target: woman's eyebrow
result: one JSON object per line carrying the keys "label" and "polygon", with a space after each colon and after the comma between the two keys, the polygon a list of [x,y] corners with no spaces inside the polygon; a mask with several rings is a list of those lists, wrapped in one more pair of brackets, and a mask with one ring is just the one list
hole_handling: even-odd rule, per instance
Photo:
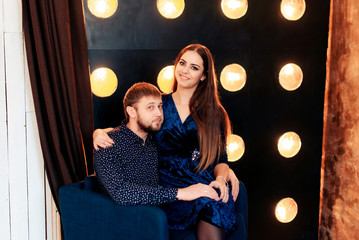
{"label": "woman's eyebrow", "polygon": [[[190,63],[190,65],[195,66],[199,68],[200,68],[200,65],[194,63]],[[186,63],[188,62],[182,58],[179,60],[182,61]]]}

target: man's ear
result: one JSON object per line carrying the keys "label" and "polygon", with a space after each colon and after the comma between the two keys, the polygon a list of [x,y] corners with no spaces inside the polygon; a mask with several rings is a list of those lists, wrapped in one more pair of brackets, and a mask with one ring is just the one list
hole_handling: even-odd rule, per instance
{"label": "man's ear", "polygon": [[137,117],[137,113],[134,107],[128,106],[126,107],[126,111],[129,116],[129,117],[133,119]]}

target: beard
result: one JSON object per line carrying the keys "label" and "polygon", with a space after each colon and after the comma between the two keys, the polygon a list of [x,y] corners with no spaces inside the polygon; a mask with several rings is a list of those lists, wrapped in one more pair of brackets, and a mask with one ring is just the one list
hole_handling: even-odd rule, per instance
{"label": "beard", "polygon": [[141,120],[143,119],[138,119],[137,122],[138,126],[145,132],[152,133],[158,132],[160,129],[162,125],[162,121],[159,123],[158,124],[154,122],[149,123],[151,124],[146,124]]}

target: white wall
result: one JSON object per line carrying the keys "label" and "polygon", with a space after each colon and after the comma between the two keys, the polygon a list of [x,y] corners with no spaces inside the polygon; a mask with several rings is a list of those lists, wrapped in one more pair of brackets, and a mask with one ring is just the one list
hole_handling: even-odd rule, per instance
{"label": "white wall", "polygon": [[0,240],[26,240],[59,239],[59,217],[46,181],[44,170],[44,163],[41,151],[27,67],[24,45],[24,38],[22,24],[21,0],[0,0],[0,214]]}

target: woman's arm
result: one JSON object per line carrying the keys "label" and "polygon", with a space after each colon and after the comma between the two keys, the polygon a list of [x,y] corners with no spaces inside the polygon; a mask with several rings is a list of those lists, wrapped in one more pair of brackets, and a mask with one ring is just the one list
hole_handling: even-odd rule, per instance
{"label": "woman's arm", "polygon": [[229,172],[227,178],[227,182],[230,182],[231,184],[231,191],[233,198],[234,201],[236,201],[239,193],[240,188],[239,187],[239,181],[237,177],[232,169],[229,169]]}
{"label": "woman's arm", "polygon": [[229,170],[229,166],[225,163],[220,163],[215,166],[214,171],[215,181],[212,181],[209,186],[214,187],[219,189],[221,193],[220,198],[224,203],[228,202],[229,194],[227,186],[228,185],[226,180],[228,175]]}
{"label": "woman's arm", "polygon": [[107,133],[111,132],[114,129],[112,128],[108,128],[104,129],[96,129],[93,133],[93,145],[96,151],[99,150],[99,147],[105,148],[110,147],[114,144],[113,140],[109,137]]}

